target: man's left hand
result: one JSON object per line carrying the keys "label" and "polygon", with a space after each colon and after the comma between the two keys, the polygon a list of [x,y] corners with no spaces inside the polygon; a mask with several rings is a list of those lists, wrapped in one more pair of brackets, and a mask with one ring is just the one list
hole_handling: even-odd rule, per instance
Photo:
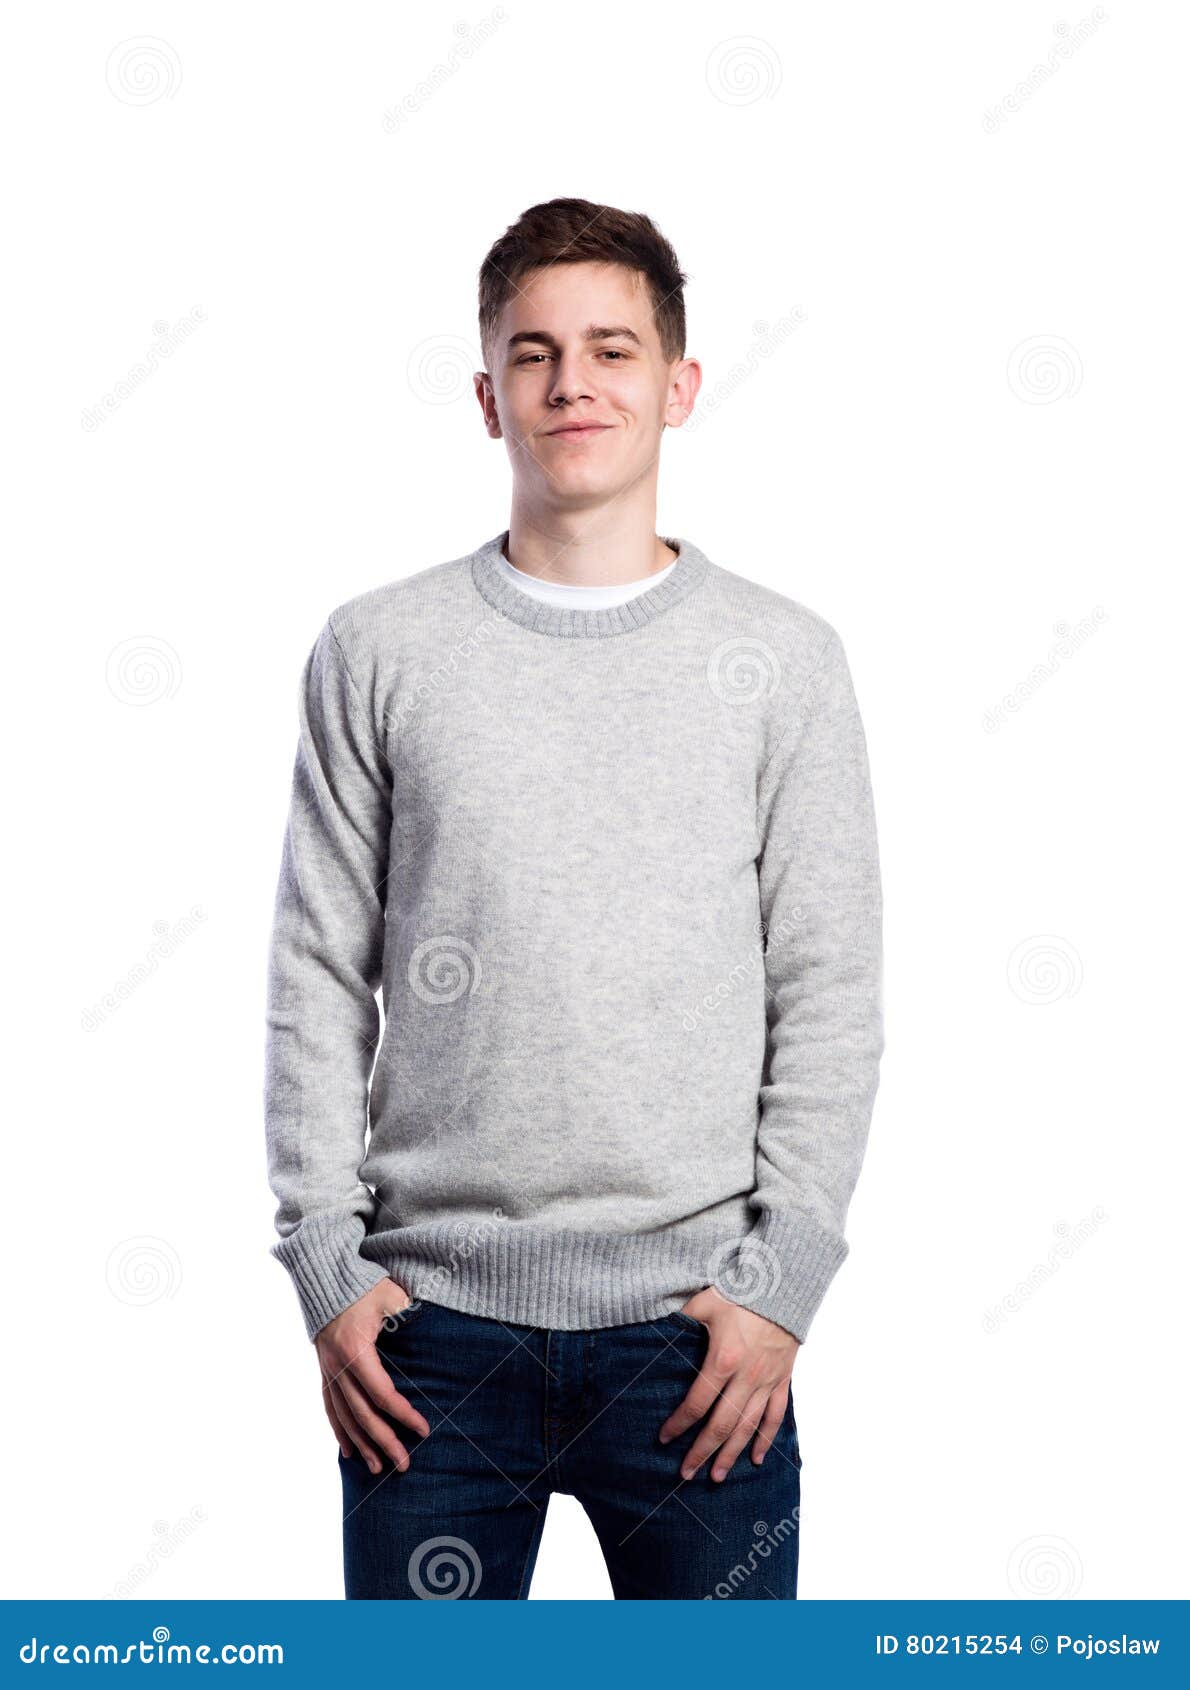
{"label": "man's left hand", "polygon": [[770,1320],[724,1298],[715,1288],[709,1286],[684,1305],[682,1311],[708,1327],[709,1341],[702,1368],[683,1401],[660,1427],[660,1441],[669,1442],[709,1414],[707,1421],[681,1463],[682,1478],[692,1478],[710,1456],[715,1455],[711,1478],[722,1481],[753,1434],[752,1462],[759,1465],[775,1439],[789,1404],[792,1368],[800,1343],[796,1337]]}

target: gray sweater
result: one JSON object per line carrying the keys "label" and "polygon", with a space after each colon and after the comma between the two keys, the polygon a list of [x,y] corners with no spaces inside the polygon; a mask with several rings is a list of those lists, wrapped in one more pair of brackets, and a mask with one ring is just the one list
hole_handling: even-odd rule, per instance
{"label": "gray sweater", "polygon": [[275,1255],[294,1278],[309,1336],[389,1274],[413,1295],[509,1322],[576,1330],[657,1318],[709,1284],[802,1338],[848,1250],[843,1228],[866,1146],[883,1045],[880,875],[866,745],[844,650],[835,629],[805,606],[717,565],[684,539],[675,566],[657,586],[610,609],[564,609],[531,599],[499,571],[504,532],[471,553],[362,594],[333,609],[300,675],[298,745],[268,961],[265,1105],[270,1184],[277,1199]]}

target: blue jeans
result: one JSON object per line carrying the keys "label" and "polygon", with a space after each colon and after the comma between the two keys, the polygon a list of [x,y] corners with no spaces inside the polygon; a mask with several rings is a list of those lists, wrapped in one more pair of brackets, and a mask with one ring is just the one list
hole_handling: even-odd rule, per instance
{"label": "blue jeans", "polygon": [[708,1345],[706,1328],[685,1313],[589,1331],[549,1330],[469,1315],[426,1300],[415,1300],[376,1344],[394,1386],[424,1415],[432,1430],[426,1439],[393,1422],[411,1460],[403,1474],[385,1458],[374,1476],[359,1455],[338,1458],[342,1482],[345,1589],[348,1599],[523,1599],[527,1595],[551,1493],[577,1496],[597,1533],[616,1599],[793,1599],[797,1592],[801,1460],[792,1398],[772,1447],[758,1468],[747,1444],[722,1482],[710,1479],[710,1458],[691,1481],[682,1480],[678,1467],[703,1423],[663,1445],[657,1432],[692,1384]]}

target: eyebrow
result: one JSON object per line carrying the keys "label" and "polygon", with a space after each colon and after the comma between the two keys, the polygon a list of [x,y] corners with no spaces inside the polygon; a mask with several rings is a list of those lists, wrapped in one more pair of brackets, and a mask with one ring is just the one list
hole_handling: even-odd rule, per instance
{"label": "eyebrow", "polygon": [[[622,325],[600,325],[592,324],[585,330],[585,340],[596,341],[614,338],[624,338],[643,348],[641,338],[629,327]],[[509,337],[507,344],[509,349],[521,343],[535,343],[545,345],[557,350],[560,343],[547,331],[536,330],[519,332]]]}

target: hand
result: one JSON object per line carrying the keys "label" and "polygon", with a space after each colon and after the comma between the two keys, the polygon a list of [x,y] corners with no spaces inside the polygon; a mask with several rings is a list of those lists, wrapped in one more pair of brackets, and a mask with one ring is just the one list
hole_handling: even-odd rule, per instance
{"label": "hand", "polygon": [[390,1458],[399,1471],[406,1471],[410,1459],[404,1447],[380,1414],[387,1414],[425,1437],[431,1429],[423,1417],[394,1387],[377,1352],[375,1341],[388,1316],[398,1314],[412,1299],[392,1278],[381,1281],[322,1328],[314,1340],[322,1375],[324,1405],[344,1458],[352,1459],[357,1449],[373,1473],[381,1471],[380,1450]]}
{"label": "hand", "polygon": [[792,1334],[768,1319],[725,1299],[711,1286],[693,1297],[680,1311],[704,1323],[709,1329],[709,1344],[700,1373],[680,1405],[662,1425],[659,1435],[663,1444],[680,1435],[715,1408],[681,1463],[682,1478],[692,1478],[709,1456],[718,1451],[710,1477],[721,1482],[754,1432],[753,1464],[760,1465],[779,1430],[789,1402],[792,1369],[800,1343]]}

